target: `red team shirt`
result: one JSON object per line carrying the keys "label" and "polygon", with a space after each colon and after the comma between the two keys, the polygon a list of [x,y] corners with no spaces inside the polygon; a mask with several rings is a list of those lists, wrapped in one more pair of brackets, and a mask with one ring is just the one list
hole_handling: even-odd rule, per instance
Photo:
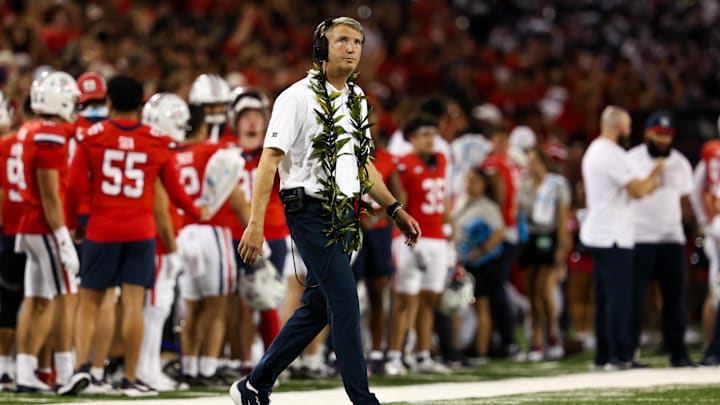
{"label": "red team shirt", "polygon": [[[180,183],[183,187],[186,194],[194,201],[200,198],[202,194],[203,175],[208,162],[212,155],[219,150],[222,146],[218,144],[212,144],[208,142],[202,142],[200,143],[192,143],[183,145],[178,148],[173,159],[173,163],[179,175]],[[184,216],[184,225],[198,223],[195,219]],[[222,207],[218,213],[224,209]],[[213,218],[217,217],[217,213]]]}
{"label": "red team shirt", "polygon": [[401,181],[408,196],[406,211],[418,221],[424,237],[442,239],[446,238],[443,230],[445,206],[445,188],[447,163],[443,154],[437,152],[433,154],[435,163],[432,167],[415,154],[406,155],[399,160],[398,169]]}
{"label": "red team shirt", "polygon": [[149,127],[134,120],[109,120],[100,122],[88,129],[86,138],[79,144],[72,165],[70,179],[71,191],[68,195],[69,218],[74,221],[77,215],[80,196],[86,193],[90,195],[90,217],[86,232],[87,239],[97,242],[126,242],[153,239],[157,235],[153,208],[154,200],[154,186],[156,179],[160,177],[170,198],[190,215],[196,218],[200,216],[200,211],[183,191],[178,179],[178,173],[172,163],[174,142],[168,137],[156,135]]}
{"label": "red team shirt", "polygon": [[[279,197],[279,188],[280,186],[279,177],[276,173],[266,212],[264,224],[264,236],[266,240],[270,241],[283,239],[290,234],[286,222],[283,205]],[[250,202],[256,174],[262,152],[262,148],[254,151],[243,151],[242,156],[245,160],[245,166],[239,182],[240,187],[247,201]],[[244,231],[244,228],[235,216],[231,227],[234,240],[241,240]]]}
{"label": "red team shirt", "polygon": [[17,138],[22,144],[22,150],[16,150],[22,157],[23,170],[26,187],[21,194],[24,207],[18,226],[18,233],[25,234],[48,234],[52,232],[46,220],[41,200],[36,177],[36,171],[42,169],[55,170],[59,172],[59,184],[61,201],[63,201],[67,184],[68,154],[67,144],[72,134],[70,126],[42,120],[33,120],[23,125],[17,133]]}
{"label": "red team shirt", "polygon": [[[77,144],[85,138],[87,130],[94,125],[98,121],[91,121],[84,117],[78,116],[74,124],[74,137],[70,140],[69,149],[69,155],[71,161],[77,148]],[[78,215],[85,215],[89,214],[89,209],[90,199],[89,195],[84,195],[79,197]]]}
{"label": "red team shirt", "polygon": [[481,163],[481,167],[490,175],[497,175],[501,177],[505,185],[505,203],[500,207],[504,221],[507,227],[512,227],[517,225],[517,179],[519,175],[520,167],[507,155],[491,154]]}
{"label": "red team shirt", "polygon": [[26,188],[25,174],[23,168],[23,143],[17,138],[17,132],[3,137],[0,141],[0,184],[3,194],[1,215],[3,220],[3,235],[13,235],[17,234],[19,223],[23,212],[22,195]]}

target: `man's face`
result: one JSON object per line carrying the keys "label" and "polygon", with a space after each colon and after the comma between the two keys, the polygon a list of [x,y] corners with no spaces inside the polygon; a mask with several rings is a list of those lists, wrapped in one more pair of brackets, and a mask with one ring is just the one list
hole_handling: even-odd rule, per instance
{"label": "man's face", "polygon": [[244,111],[238,116],[237,123],[237,130],[239,143],[242,148],[246,150],[256,150],[262,146],[264,139],[264,132],[266,128],[266,119],[265,115],[261,110],[255,109],[249,109]]}
{"label": "man's face", "polygon": [[335,26],[326,34],[328,42],[328,61],[327,70],[337,69],[342,73],[348,75],[355,71],[359,63],[362,51],[362,45],[363,37],[361,33],[343,23]]}
{"label": "man's face", "polygon": [[409,141],[413,147],[414,153],[421,155],[430,155],[433,153],[435,137],[438,132],[437,128],[433,127],[420,127],[409,139]]}
{"label": "man's face", "polygon": [[649,148],[652,148],[651,153],[656,156],[663,156],[667,157],[669,155],[672,142],[673,136],[672,132],[668,131],[649,129],[645,131],[645,138]]}

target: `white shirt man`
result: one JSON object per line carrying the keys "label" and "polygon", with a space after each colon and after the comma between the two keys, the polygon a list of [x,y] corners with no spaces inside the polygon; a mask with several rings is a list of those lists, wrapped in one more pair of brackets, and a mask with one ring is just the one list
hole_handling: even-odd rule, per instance
{"label": "white shirt man", "polygon": [[[692,168],[686,157],[673,148],[665,161],[665,171],[662,176],[661,185],[656,192],[639,200],[634,200],[633,207],[634,239],[635,243],[651,243],[670,242],[684,244],[686,240],[682,222],[682,208],[680,202],[683,197],[689,196],[692,190],[693,179]],[[629,151],[628,156],[632,169],[641,177],[647,176],[652,170],[656,160],[649,154],[647,145],[643,144],[635,147]]]}
{"label": "white shirt man", "polygon": [[654,193],[633,201],[634,238],[635,244],[633,269],[634,303],[630,329],[635,349],[639,348],[645,304],[645,293],[652,280],[658,280],[663,300],[663,329],[664,341],[670,352],[670,364],[675,367],[686,367],[692,365],[684,343],[686,324],[684,311],[685,295],[685,272],[686,264],[684,247],[685,239],[682,223],[682,211],[681,200],[689,196],[692,190],[693,178],[692,170],[688,160],[670,146],[675,134],[670,113],[660,111],[651,115],[646,122],[645,143],[634,148],[628,154],[630,164],[638,175],[647,176],[652,172],[658,159],[664,159],[665,168],[660,178],[660,185]]}
{"label": "white shirt man", "polygon": [[592,247],[608,248],[614,246],[631,249],[634,244],[631,197],[624,187],[636,177],[626,152],[616,143],[604,138],[598,138],[588,147],[582,162],[582,170],[585,188],[587,205],[587,217],[581,227],[580,238],[583,244]]}

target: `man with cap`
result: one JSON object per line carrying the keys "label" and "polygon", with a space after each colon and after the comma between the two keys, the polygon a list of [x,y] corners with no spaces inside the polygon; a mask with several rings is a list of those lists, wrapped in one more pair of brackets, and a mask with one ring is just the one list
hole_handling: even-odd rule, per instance
{"label": "man with cap", "polygon": [[664,343],[670,352],[670,366],[675,367],[692,366],[684,341],[686,325],[685,312],[685,263],[684,248],[685,240],[682,221],[683,204],[687,204],[692,185],[692,168],[686,157],[671,146],[675,133],[671,115],[665,111],[659,111],[649,116],[646,122],[644,137],[646,142],[631,149],[628,155],[631,166],[637,174],[644,177],[652,171],[657,159],[664,159],[665,169],[658,189],[653,193],[633,202],[634,241],[634,299],[631,330],[635,351],[639,350],[647,287],[654,278],[658,280],[662,297],[662,323]]}

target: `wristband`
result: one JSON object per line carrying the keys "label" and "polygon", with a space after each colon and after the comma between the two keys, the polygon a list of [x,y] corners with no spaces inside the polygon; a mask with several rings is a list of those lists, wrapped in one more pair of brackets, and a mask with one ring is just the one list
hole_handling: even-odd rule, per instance
{"label": "wristband", "polygon": [[403,207],[401,203],[397,201],[396,201],[390,205],[386,208],[386,212],[388,216],[390,216],[394,220],[396,216],[400,209],[404,208]]}

